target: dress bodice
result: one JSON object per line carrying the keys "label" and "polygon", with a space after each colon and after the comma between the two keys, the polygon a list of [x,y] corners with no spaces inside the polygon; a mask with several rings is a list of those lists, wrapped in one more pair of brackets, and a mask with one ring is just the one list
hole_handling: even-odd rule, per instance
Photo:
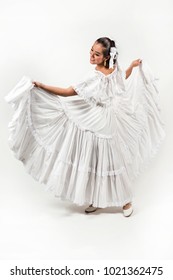
{"label": "dress bodice", "polygon": [[91,73],[82,81],[75,85],[73,85],[74,90],[76,91],[78,95],[85,99],[88,102],[94,106],[100,105],[101,106],[105,107],[110,106],[111,103],[114,98],[118,95],[125,93],[125,73],[118,67],[110,74],[106,75],[103,73],[97,70],[95,70]]}

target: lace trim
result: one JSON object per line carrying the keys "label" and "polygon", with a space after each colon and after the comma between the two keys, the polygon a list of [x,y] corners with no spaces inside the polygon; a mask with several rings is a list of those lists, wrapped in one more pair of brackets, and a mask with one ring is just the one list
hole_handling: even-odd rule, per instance
{"label": "lace trim", "polygon": [[79,171],[85,173],[91,173],[95,174],[100,177],[112,176],[121,174],[125,169],[125,167],[123,166],[120,168],[116,170],[106,171],[99,172],[97,171],[96,173],[95,168],[90,167],[86,168],[84,168],[80,167],[79,163],[77,163],[69,161],[65,161],[61,159],[60,160],[59,158],[58,163],[60,162],[64,164],[70,165],[74,167]]}
{"label": "lace trim", "polygon": [[80,90],[78,85],[78,87],[76,86],[72,86],[75,91],[78,95],[82,97],[82,99],[93,107],[96,107],[97,105],[96,100],[92,97],[87,97],[86,94],[85,89],[87,85],[88,84],[84,83],[83,84],[80,88]]}

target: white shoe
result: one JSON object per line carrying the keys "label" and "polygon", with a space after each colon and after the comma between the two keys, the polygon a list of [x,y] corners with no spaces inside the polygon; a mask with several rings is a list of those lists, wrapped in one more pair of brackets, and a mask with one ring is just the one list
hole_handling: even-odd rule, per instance
{"label": "white shoe", "polygon": [[123,213],[125,217],[127,217],[131,216],[132,212],[133,214],[133,209],[132,205],[127,209],[123,209]]}
{"label": "white shoe", "polygon": [[93,204],[89,205],[89,207],[85,209],[86,214],[87,213],[90,213],[95,212],[98,208],[97,207],[93,207],[92,205]]}

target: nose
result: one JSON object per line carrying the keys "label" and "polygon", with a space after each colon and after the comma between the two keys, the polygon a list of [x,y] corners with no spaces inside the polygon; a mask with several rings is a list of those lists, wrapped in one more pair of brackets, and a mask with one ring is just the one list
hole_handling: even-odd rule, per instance
{"label": "nose", "polygon": [[90,53],[90,58],[94,58],[94,57],[93,53]]}

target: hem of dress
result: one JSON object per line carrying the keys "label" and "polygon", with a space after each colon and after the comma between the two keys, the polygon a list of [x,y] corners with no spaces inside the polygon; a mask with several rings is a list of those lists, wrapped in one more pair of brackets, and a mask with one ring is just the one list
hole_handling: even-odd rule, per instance
{"label": "hem of dress", "polygon": [[122,207],[127,204],[133,202],[133,198],[131,196],[130,198],[125,200],[122,202],[109,202],[105,205],[97,204],[89,200],[84,202],[85,203],[81,203],[64,196],[59,195],[55,195],[55,197],[60,199],[62,201],[66,201],[71,202],[76,205],[79,206],[84,206],[91,205],[92,203],[93,207],[103,208],[102,209],[109,207]]}

